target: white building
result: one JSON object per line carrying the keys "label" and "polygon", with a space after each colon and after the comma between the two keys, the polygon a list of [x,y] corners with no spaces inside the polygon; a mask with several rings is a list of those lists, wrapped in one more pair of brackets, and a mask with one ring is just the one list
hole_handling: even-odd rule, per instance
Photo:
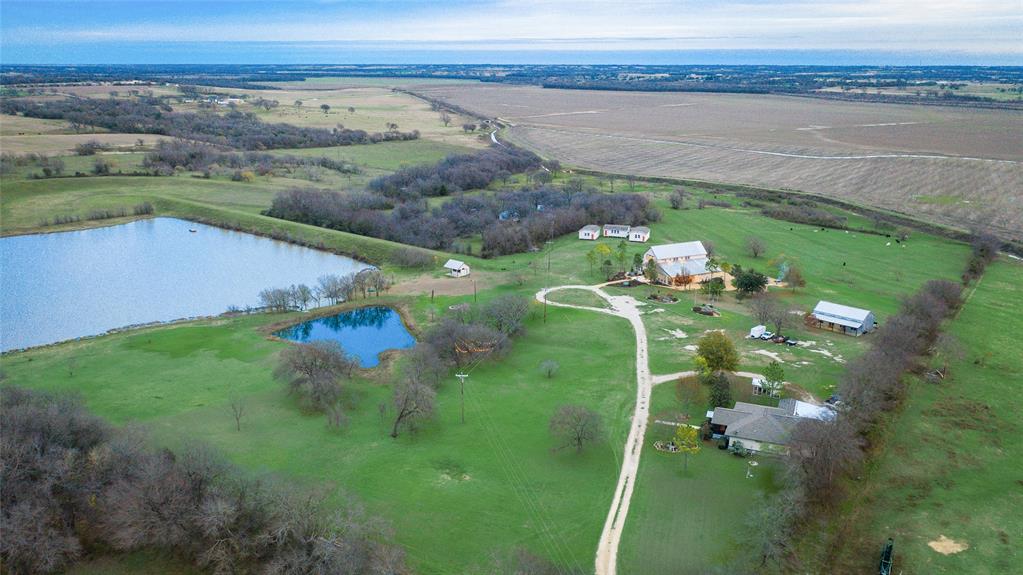
{"label": "white building", "polygon": [[706,268],[709,261],[707,250],[700,241],[686,242],[653,246],[645,252],[643,260],[645,265],[651,260],[655,261],[657,265],[659,282],[668,285],[672,285],[675,278],[686,275],[691,276],[694,283],[704,280],[711,272]]}
{"label": "white building", "polygon": [[605,224],[603,227],[603,233],[604,237],[627,238],[631,227],[627,225],[609,224]]}
{"label": "white building", "polygon": [[716,407],[710,414],[711,420],[711,430],[716,438],[725,438],[729,444],[739,442],[748,450],[760,453],[777,454],[786,453],[790,433],[800,419],[814,419],[828,422],[835,417],[835,412],[829,407],[815,405],[793,399],[781,399],[777,407],[772,407],[742,402],[737,402],[733,408]]}
{"label": "white building", "polygon": [[644,243],[649,240],[650,234],[650,228],[643,226],[639,226],[630,229],[628,237],[630,242],[637,242]]}
{"label": "white building", "polygon": [[868,310],[838,304],[821,300],[811,313],[816,322],[816,328],[829,329],[843,333],[858,336],[873,330],[876,322],[873,313]]}
{"label": "white building", "polygon": [[443,267],[448,270],[448,275],[452,277],[464,277],[469,275],[471,270],[468,265],[461,261],[453,259],[449,259],[444,265]]}
{"label": "white building", "polygon": [[579,239],[584,240],[594,240],[598,239],[601,235],[601,230],[600,226],[596,225],[587,225],[579,230],[578,235]]}

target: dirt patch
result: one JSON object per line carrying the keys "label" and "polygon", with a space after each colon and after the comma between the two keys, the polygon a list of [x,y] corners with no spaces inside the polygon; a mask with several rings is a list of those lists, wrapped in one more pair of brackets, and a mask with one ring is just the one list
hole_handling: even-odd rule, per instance
{"label": "dirt patch", "polygon": [[998,427],[999,422],[993,413],[989,405],[964,398],[960,397],[947,397],[935,402],[933,407],[922,412],[924,416],[940,418],[939,425],[946,429],[992,430]]}
{"label": "dirt patch", "polygon": [[930,547],[935,551],[944,555],[949,555],[959,553],[968,549],[970,545],[964,542],[958,542],[943,535],[941,535],[938,539],[928,542],[928,546]]}
{"label": "dirt patch", "polygon": [[391,289],[391,293],[397,294],[428,295],[432,293],[436,295],[454,296],[469,295],[474,294],[474,281],[476,290],[480,291],[493,286],[496,282],[494,276],[489,274],[477,272],[471,277],[458,278],[446,277],[435,277],[430,274],[424,274],[409,280],[400,282]]}

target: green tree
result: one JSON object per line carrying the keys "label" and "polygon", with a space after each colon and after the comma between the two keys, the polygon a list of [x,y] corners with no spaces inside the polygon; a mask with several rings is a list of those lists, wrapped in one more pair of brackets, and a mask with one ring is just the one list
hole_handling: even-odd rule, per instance
{"label": "green tree", "polygon": [[737,289],[737,295],[740,299],[752,295],[762,292],[766,289],[768,282],[767,276],[753,269],[746,270],[737,265],[732,268],[732,285]]}
{"label": "green tree", "polygon": [[652,284],[656,283],[658,275],[658,267],[656,261],[652,258],[646,262],[643,269],[645,278]]}
{"label": "green tree", "polygon": [[619,266],[619,271],[625,272],[625,266],[627,259],[627,252],[628,246],[627,241],[623,240],[618,244],[615,256]]}
{"label": "green tree", "polygon": [[733,401],[730,383],[727,376],[723,373],[717,373],[709,376],[710,391],[709,400],[711,409],[718,407],[732,407]]}
{"label": "green tree", "polygon": [[589,266],[590,273],[592,274],[593,268],[596,263],[597,263],[598,257],[595,249],[587,251],[586,256]]}
{"label": "green tree", "polygon": [[700,283],[700,293],[708,297],[713,301],[716,301],[724,291],[725,286],[722,278],[718,277],[712,277]]}
{"label": "green tree", "polygon": [[638,269],[642,268],[643,263],[642,254],[636,252],[633,257],[633,261],[632,265],[633,269]]}
{"label": "green tree", "polygon": [[713,331],[700,338],[697,344],[697,353],[698,363],[706,372],[717,373],[725,371],[734,371],[738,365],[738,354],[732,341],[723,333],[719,331]]}
{"label": "green tree", "polygon": [[777,361],[773,361],[765,367],[763,371],[765,390],[773,396],[782,389],[785,376],[784,368]]}
{"label": "green tree", "polygon": [[806,281],[799,266],[792,265],[788,269],[785,275],[784,280],[788,287],[794,291],[798,288],[806,287]]}
{"label": "green tree", "polygon": [[700,450],[699,429],[687,425],[681,425],[677,427],[674,440],[681,453],[684,455],[684,470],[687,471],[688,467],[688,458],[690,454],[696,455]]}

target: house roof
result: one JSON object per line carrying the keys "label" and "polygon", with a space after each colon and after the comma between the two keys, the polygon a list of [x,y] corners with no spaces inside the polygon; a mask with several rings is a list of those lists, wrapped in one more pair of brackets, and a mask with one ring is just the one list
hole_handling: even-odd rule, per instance
{"label": "house roof", "polygon": [[651,230],[647,227],[643,226],[639,226],[631,228],[631,232],[635,232],[649,234]]}
{"label": "house roof", "polygon": [[812,313],[816,317],[845,326],[859,328],[864,324],[871,312],[867,310],[843,305],[821,300],[817,304]]}
{"label": "house roof", "polygon": [[738,438],[783,445],[787,442],[789,434],[800,419],[832,420],[836,413],[830,408],[788,398],[780,400],[777,408],[742,402],[737,402],[733,408],[718,407],[714,409],[711,422],[716,425],[726,426],[725,435]]}
{"label": "house roof", "polygon": [[632,227],[628,225],[616,224],[606,224],[602,227],[605,229],[624,230],[628,230]]}
{"label": "house roof", "polygon": [[456,270],[460,269],[463,267],[467,267],[465,263],[461,261],[453,259],[449,259],[443,266],[445,269]]}
{"label": "house roof", "polygon": [[699,275],[709,273],[706,267],[708,262],[708,258],[698,258],[680,262],[675,262],[668,264],[659,264],[660,269],[667,275],[673,277],[683,274],[683,270],[690,275]]}
{"label": "house roof", "polygon": [[586,225],[582,227],[579,231],[581,232],[583,231],[598,232],[601,230],[600,226],[590,224],[592,225]]}
{"label": "house roof", "polygon": [[835,418],[835,411],[829,406],[816,405],[811,403],[805,402],[790,398],[779,400],[779,408],[791,414],[801,418],[808,418],[827,421]]}
{"label": "house roof", "polygon": [[648,250],[654,258],[658,260],[682,258],[700,256],[706,256],[707,252],[701,241],[697,241],[686,242],[653,246]]}
{"label": "house roof", "polygon": [[800,418],[788,412],[784,409],[741,402],[737,402],[732,409],[720,407],[715,408],[712,423],[726,426],[725,434],[730,437],[782,445],[787,442],[789,434]]}

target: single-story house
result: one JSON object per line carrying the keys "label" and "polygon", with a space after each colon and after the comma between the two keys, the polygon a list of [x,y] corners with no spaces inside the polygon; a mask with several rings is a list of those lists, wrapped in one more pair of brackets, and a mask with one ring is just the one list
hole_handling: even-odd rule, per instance
{"label": "single-story house", "polygon": [[811,314],[814,325],[819,328],[828,329],[846,334],[858,336],[873,330],[876,322],[873,313],[868,310],[851,307],[821,300],[816,306]]}
{"label": "single-story house", "polygon": [[673,285],[677,277],[687,275],[692,277],[692,283],[695,284],[706,279],[710,274],[706,267],[709,261],[707,252],[701,241],[686,242],[653,246],[646,251],[643,258],[644,266],[651,260],[656,261],[658,272],[658,282],[667,285]]}
{"label": "single-story house", "polygon": [[605,224],[603,227],[603,235],[607,237],[628,238],[631,227],[627,225],[609,224]]}
{"label": "single-story house", "polygon": [[819,406],[789,398],[779,401],[778,408],[742,402],[737,402],[733,408],[716,407],[713,411],[710,423],[714,437],[726,439],[726,445],[739,442],[748,450],[759,453],[777,454],[786,452],[790,433],[800,419],[831,420],[836,413],[829,407]]}
{"label": "single-story house", "polygon": [[468,265],[461,261],[453,259],[449,259],[444,265],[444,268],[448,270],[448,275],[452,277],[464,277],[469,275],[471,270]]}
{"label": "single-story house", "polygon": [[630,229],[628,237],[629,241],[634,242],[645,242],[649,240],[650,234],[650,228],[643,226],[638,226]]}
{"label": "single-story house", "polygon": [[586,225],[579,230],[578,235],[579,239],[584,240],[594,240],[598,239],[601,235],[601,230],[600,226],[596,225]]}

